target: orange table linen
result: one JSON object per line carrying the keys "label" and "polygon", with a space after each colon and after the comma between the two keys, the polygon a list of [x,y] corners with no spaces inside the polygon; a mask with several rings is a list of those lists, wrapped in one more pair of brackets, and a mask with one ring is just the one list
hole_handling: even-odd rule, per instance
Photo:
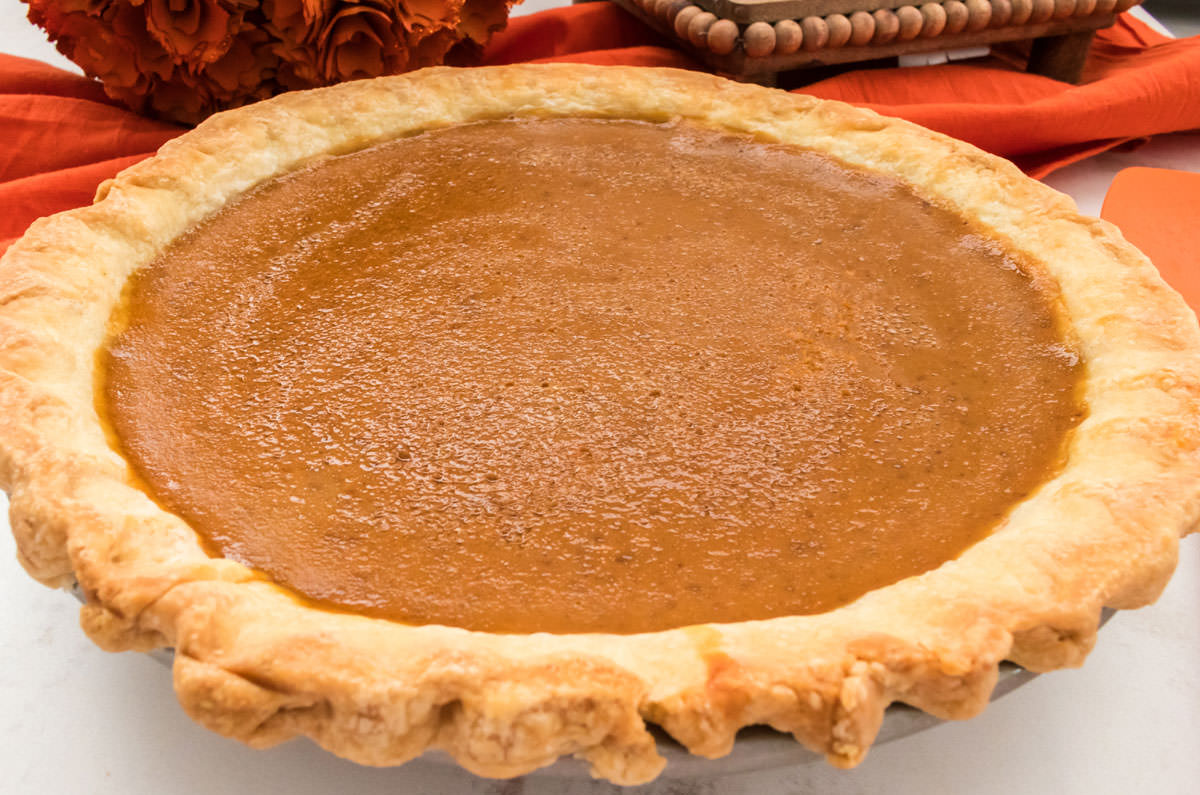
{"label": "orange table linen", "polygon": [[[1126,141],[1165,132],[1200,128],[1200,38],[1170,40],[1125,14],[1114,28],[1099,33],[1081,85],[1073,86],[1024,73],[1004,54],[977,61],[929,67],[856,70],[805,87],[802,91],[823,97],[839,99],[901,116],[968,141],[1010,159],[1035,176]],[[88,203],[100,181],[149,154],[184,128],[129,113],[106,98],[96,83],[35,61],[0,54],[0,252],[37,217]],[[559,61],[702,68],[668,41],[612,4],[600,2],[555,9],[511,20],[507,30],[497,35],[483,56],[486,64]]]}
{"label": "orange table linen", "polygon": [[1200,310],[1200,174],[1166,169],[1141,167],[1126,169],[1117,174],[1104,201],[1101,216],[1121,228],[1123,235],[1152,260],[1166,281],[1183,295],[1194,310]]}

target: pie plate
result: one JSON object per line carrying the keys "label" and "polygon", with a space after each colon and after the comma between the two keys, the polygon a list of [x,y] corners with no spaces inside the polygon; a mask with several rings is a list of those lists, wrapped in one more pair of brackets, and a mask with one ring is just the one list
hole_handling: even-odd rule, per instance
{"label": "pie plate", "polygon": [[[765,726],[750,726],[739,732],[737,741],[729,755],[711,761],[695,756],[659,728],[653,730],[659,754],[668,762],[660,778],[676,780],[713,778],[822,762],[822,756],[797,744],[793,738]],[[903,704],[893,704],[888,709],[874,745],[880,745],[898,741],[940,725],[946,721]],[[989,699],[994,702],[1034,680],[1040,675],[1007,661],[1000,663],[998,679]],[[546,778],[591,779],[587,765],[578,759],[562,758],[553,764],[530,772],[529,776]],[[441,751],[429,751],[412,763],[441,767],[457,767],[453,758]],[[171,667],[173,660],[173,649],[156,649],[145,653],[164,666]],[[1104,609],[1100,622],[1103,627],[1117,613],[1113,609]],[[82,603],[85,598],[77,583],[70,592]]]}

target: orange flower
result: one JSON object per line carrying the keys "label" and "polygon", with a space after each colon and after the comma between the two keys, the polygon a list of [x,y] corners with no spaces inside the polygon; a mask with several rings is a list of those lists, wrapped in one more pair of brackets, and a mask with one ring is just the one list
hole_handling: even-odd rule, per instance
{"label": "orange flower", "polygon": [[318,38],[322,77],[329,82],[344,81],[372,77],[405,69],[408,58],[407,47],[395,30],[393,18],[375,6],[360,4],[343,4],[333,15]]}
{"label": "orange flower", "polygon": [[264,0],[262,11],[266,19],[264,27],[275,39],[270,46],[283,62],[279,65],[278,80],[288,88],[307,88],[323,83],[318,65],[316,40],[328,17],[334,0]]}
{"label": "orange flower", "polygon": [[458,39],[452,23],[435,30],[415,29],[409,37],[410,56],[408,68],[413,69],[446,63],[447,55]]}
{"label": "orange flower", "polygon": [[262,29],[248,28],[239,33],[224,56],[204,68],[203,74],[213,82],[222,96],[260,99],[270,95],[273,86],[270,81],[278,69],[279,57],[271,50],[272,38]]}
{"label": "orange flower", "polygon": [[190,124],[217,110],[244,104],[284,91],[397,72],[447,61],[464,64],[476,59],[491,32],[502,26],[513,0],[28,0],[30,20],[46,29],[58,49],[104,83],[106,93],[134,109]]}
{"label": "orange flower", "polygon": [[189,124],[196,124],[212,113],[220,109],[225,104],[217,101],[208,90],[204,83],[188,79],[187,72],[181,72],[174,81],[164,82],[156,86],[154,92],[147,97],[149,108],[155,115]]}
{"label": "orange flower", "polygon": [[262,12],[266,19],[266,27],[279,38],[289,43],[298,45],[313,41],[324,24],[334,3],[333,0],[265,0],[262,4]]}
{"label": "orange flower", "polygon": [[410,31],[415,27],[429,29],[444,26],[452,26],[459,16],[465,0],[395,0],[391,4],[402,24]]}
{"label": "orange flower", "polygon": [[212,63],[227,52],[242,21],[243,11],[233,9],[219,0],[144,0],[146,26],[150,33],[174,59],[196,63]]}
{"label": "orange flower", "polygon": [[175,62],[171,55],[157,42],[147,29],[145,22],[144,15],[131,5],[116,6],[115,13],[110,15],[113,31],[128,44],[136,65],[143,74],[161,80],[169,79],[175,69]]}
{"label": "orange flower", "polygon": [[510,8],[519,0],[466,0],[457,29],[462,38],[471,40],[481,45],[486,44],[492,34],[505,26]]}
{"label": "orange flower", "polygon": [[107,9],[113,5],[113,0],[62,0],[55,5],[64,13],[77,12],[81,12],[93,17],[101,17]]}
{"label": "orange flower", "polygon": [[151,78],[138,68],[133,47],[130,42],[118,34],[112,24],[91,16],[84,11],[60,12],[56,9],[43,16],[42,8],[31,8],[30,19],[53,19],[55,32],[53,37],[59,51],[79,65],[90,76],[100,78],[110,95],[125,101],[131,96],[136,97],[146,92]]}

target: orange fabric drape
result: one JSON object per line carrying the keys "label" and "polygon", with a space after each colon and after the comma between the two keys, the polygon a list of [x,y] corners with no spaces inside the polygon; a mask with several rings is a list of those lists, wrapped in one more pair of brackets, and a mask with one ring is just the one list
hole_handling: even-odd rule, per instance
{"label": "orange fabric drape", "polygon": [[[940,66],[852,71],[799,89],[817,96],[842,100],[908,119],[963,139],[1012,160],[1035,176],[1124,142],[1164,132],[1200,128],[1200,37],[1176,40],[1161,36],[1126,14],[1114,27],[1098,35],[1081,86],[1072,86],[1022,72],[1003,56]],[[0,54],[0,251],[7,247],[37,217],[88,203],[99,182],[147,155],[183,128],[141,117],[108,100],[97,83],[34,61]],[[485,51],[484,63],[561,61],[701,68],[690,56],[671,47],[670,42],[609,3],[590,3],[514,18]]]}

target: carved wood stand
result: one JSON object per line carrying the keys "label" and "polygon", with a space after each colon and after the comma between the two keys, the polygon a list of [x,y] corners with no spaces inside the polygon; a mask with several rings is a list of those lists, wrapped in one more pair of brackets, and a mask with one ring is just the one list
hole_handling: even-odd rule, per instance
{"label": "carved wood stand", "polygon": [[1009,41],[1034,40],[1027,71],[1067,82],[1078,82],[1095,31],[1112,25],[1117,15],[1143,0],[934,0],[920,4],[907,0],[613,0],[626,10],[675,40],[717,72],[746,81],[775,84],[778,74],[798,69],[880,59],[918,53],[959,50]]}

